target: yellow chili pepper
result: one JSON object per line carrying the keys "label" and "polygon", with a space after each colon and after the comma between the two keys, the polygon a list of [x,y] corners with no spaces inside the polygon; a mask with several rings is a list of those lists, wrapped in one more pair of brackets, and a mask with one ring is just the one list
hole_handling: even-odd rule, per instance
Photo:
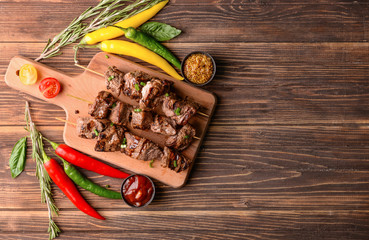
{"label": "yellow chili pepper", "polygon": [[[115,25],[120,27],[125,28],[131,27],[136,28],[143,24],[154,16],[167,4],[169,0],[164,1],[160,2],[152,7],[127,19],[126,19],[115,24]],[[102,41],[115,38],[123,35],[125,33],[118,28],[109,26],[109,27],[102,28],[90,33],[86,34],[81,41],[80,44],[95,44]]]}
{"label": "yellow chili pepper", "polygon": [[146,48],[135,43],[130,42],[121,40],[107,40],[100,43],[95,47],[99,47],[102,51],[112,53],[131,56],[135,57],[154,65],[160,68],[173,77],[178,80],[183,80],[183,77],[179,75],[176,71],[166,60],[155,53]]}

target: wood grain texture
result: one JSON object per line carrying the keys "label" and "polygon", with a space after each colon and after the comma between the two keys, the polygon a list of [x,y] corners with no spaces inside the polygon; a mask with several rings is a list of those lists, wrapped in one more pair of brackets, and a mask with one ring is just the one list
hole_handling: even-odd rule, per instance
{"label": "wood grain texture", "polygon": [[[108,220],[99,221],[84,215],[73,206],[57,187],[53,187],[57,205],[61,208],[61,214],[56,220],[63,231],[59,239],[307,239],[367,239],[369,232],[369,111],[369,84],[368,1],[334,0],[293,1],[289,0],[202,0],[172,1],[154,19],[184,30],[180,36],[164,44],[181,59],[190,51],[201,50],[209,52],[217,62],[217,75],[213,82],[204,88],[218,95],[219,103],[188,182],[183,189],[174,189],[157,182],[157,195],[153,203],[145,209],[137,210],[129,208],[120,201],[103,199],[83,190],[82,195]],[[36,164],[28,157],[25,171],[16,179],[10,179],[8,160],[13,144],[27,133],[23,129],[24,100],[31,101],[33,118],[46,137],[58,142],[63,140],[63,124],[54,120],[54,116],[66,118],[62,109],[7,87],[3,80],[10,59],[17,54],[33,59],[38,56],[46,41],[65,27],[72,19],[89,6],[95,4],[97,0],[82,0],[77,2],[70,0],[1,1],[0,9],[0,134],[0,239],[48,239],[46,206],[40,203],[40,190],[34,174]],[[72,51],[68,46],[63,55],[42,61],[43,63],[73,75],[81,74],[81,70],[73,66]],[[120,181],[81,170],[87,176],[103,186],[109,184],[111,189],[119,190]],[[97,51],[83,49],[79,56],[81,63],[86,66]],[[133,58],[128,58],[153,69],[157,69]]]}
{"label": "wood grain texture", "polygon": [[[225,1],[221,4],[215,1],[211,3],[207,1],[195,2],[197,1],[177,3],[172,2],[153,19],[164,21],[183,30],[184,34],[173,40],[173,42],[219,42],[297,42],[350,42],[367,41],[368,20],[367,15],[369,4],[362,4],[356,1],[349,4],[310,4],[280,4],[267,1],[233,1],[232,5]],[[41,4],[37,2],[10,2],[3,5],[3,13],[0,17],[0,22],[6,22],[11,19],[12,24],[4,24],[4,34],[0,36],[0,42],[18,41],[18,34],[12,29],[17,28],[22,34],[22,42],[40,42],[40,40],[50,38],[58,33],[76,16],[91,5],[91,1],[79,1],[70,8],[70,4],[59,1],[45,2]],[[17,7],[23,4],[28,4],[26,9]],[[43,11],[48,8],[48,15]]]}

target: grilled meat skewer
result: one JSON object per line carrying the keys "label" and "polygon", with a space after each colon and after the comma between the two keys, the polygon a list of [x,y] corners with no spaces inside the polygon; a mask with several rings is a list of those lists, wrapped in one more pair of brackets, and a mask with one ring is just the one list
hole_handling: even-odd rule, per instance
{"label": "grilled meat skewer", "polygon": [[[94,103],[89,105],[90,107],[89,112],[93,117],[97,116],[100,117],[109,115],[109,119],[116,125],[128,126],[129,121],[132,127],[132,128],[146,130],[150,129],[151,131],[165,135],[170,136],[166,142],[166,146],[172,147],[181,151],[187,148],[192,141],[196,133],[195,129],[188,123],[177,133],[178,126],[177,121],[180,121],[182,124],[188,120],[187,115],[183,114],[180,118],[171,119],[163,116],[157,115],[153,117],[151,111],[144,111],[139,108],[133,108],[129,105],[122,102],[114,98],[114,97],[111,93],[104,91],[100,91]],[[168,110],[173,112],[169,107],[172,109],[175,107],[180,108],[178,102],[172,101],[173,106],[172,106],[168,106]],[[187,112],[193,111],[190,108]]]}
{"label": "grilled meat skewer", "polygon": [[149,129],[153,121],[153,117],[151,112],[149,111],[142,111],[141,109],[135,108],[137,109],[133,109],[132,114],[131,124],[132,128],[144,130]]}
{"label": "grilled meat skewer", "polygon": [[[97,142],[95,146],[95,151],[102,151],[107,152],[120,151],[130,157],[140,160],[148,161],[151,160],[161,160],[161,167],[167,167],[177,172],[184,171],[190,165],[190,161],[178,153],[177,153],[166,147],[162,150],[158,145],[151,141],[128,132],[125,128],[117,125],[111,125],[109,121],[105,119],[94,119],[90,117],[82,117],[77,120],[77,133],[84,133],[79,135],[80,137],[93,139],[97,137]],[[99,128],[99,132],[97,132],[96,128]],[[93,126],[94,123],[98,126]]]}
{"label": "grilled meat skewer", "polygon": [[118,126],[113,125],[109,125],[109,127],[107,128],[98,135],[97,142],[95,146],[95,151],[105,152],[109,152],[118,151],[121,149],[121,144],[124,138],[125,128]]}
{"label": "grilled meat skewer", "polygon": [[186,125],[190,118],[195,115],[199,107],[196,103],[193,102],[188,100],[189,99],[181,100],[173,95],[169,95],[164,97],[161,104],[162,110],[165,115],[166,116],[172,119],[179,125]]}
{"label": "grilled meat skewer", "polygon": [[176,126],[177,128],[177,126],[174,120],[171,119],[160,115],[155,115],[150,127],[151,131],[165,135],[170,136],[176,135],[177,133]]}
{"label": "grilled meat skewer", "polygon": [[106,71],[104,75],[105,79],[106,88],[119,96],[124,87],[125,82],[124,77],[124,73],[119,70],[118,70],[116,66],[109,66],[107,71]]}
{"label": "grilled meat skewer", "polygon": [[105,119],[96,119],[89,117],[82,117],[77,119],[77,123],[76,127],[78,136],[82,138],[92,139],[97,138],[98,135],[108,127],[110,123],[109,120]]}
{"label": "grilled meat skewer", "polygon": [[131,157],[140,160],[148,161],[149,160],[159,160],[162,158],[163,154],[162,150],[160,149],[158,145],[147,139],[143,138],[140,137],[128,132],[125,133],[126,143],[126,147],[122,149],[122,152]]}
{"label": "grilled meat skewer", "polygon": [[99,119],[105,119],[109,116],[111,108],[112,108],[113,104],[117,101],[114,96],[110,93],[106,91],[100,91],[92,104],[89,104],[89,110],[88,114],[89,114],[93,117]]}
{"label": "grilled meat skewer", "polygon": [[133,109],[130,105],[126,104],[125,103],[118,100],[112,105],[112,107],[111,112],[109,116],[109,120],[113,123],[117,125],[120,125],[127,126],[130,120],[131,112]]}
{"label": "grilled meat skewer", "polygon": [[181,151],[187,148],[191,143],[196,133],[195,129],[189,124],[187,124],[181,128],[176,135],[171,136],[166,140],[165,145],[168,147],[170,147],[178,150]]}
{"label": "grilled meat skewer", "polygon": [[[186,99],[182,100],[169,93],[171,88],[172,82],[152,77],[144,72],[138,71],[129,72],[124,75],[124,89],[120,88],[123,84],[121,78],[119,78],[119,84],[112,84],[111,81],[113,81],[111,78],[115,79],[117,75],[121,76],[123,73],[114,66],[113,67],[109,67],[105,74],[105,81],[107,85],[107,89],[112,89],[113,92],[117,93],[123,92],[123,94],[138,101],[141,109],[146,110],[151,110],[157,107],[161,108],[166,116],[175,119],[178,125],[185,125],[191,117],[195,115],[199,107],[199,105]],[[115,90],[111,88],[115,86]]]}
{"label": "grilled meat skewer", "polygon": [[186,158],[182,155],[173,151],[169,148],[168,147],[164,147],[164,154],[161,160],[161,166],[164,168],[169,168],[174,171],[176,172],[180,172],[186,170],[189,166],[191,164],[191,160],[190,160]]}

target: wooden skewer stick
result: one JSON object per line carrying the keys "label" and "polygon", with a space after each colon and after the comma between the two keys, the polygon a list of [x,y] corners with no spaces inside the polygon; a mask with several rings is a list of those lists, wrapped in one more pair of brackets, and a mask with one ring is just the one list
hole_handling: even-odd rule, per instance
{"label": "wooden skewer stick", "polygon": [[79,63],[75,63],[75,67],[76,66],[91,72],[103,77],[104,77],[104,74],[98,72],[83,66],[78,64]]}
{"label": "wooden skewer stick", "polygon": [[198,114],[206,117],[208,117],[210,116],[202,112],[197,111]]}
{"label": "wooden skewer stick", "polygon": [[[72,122],[68,121],[67,120],[56,117],[54,118],[57,119],[59,121],[60,121],[70,124],[74,126],[77,126],[77,124]],[[199,140],[200,140],[200,138],[195,136],[192,138]]]}
{"label": "wooden skewer stick", "polygon": [[72,97],[79,100],[86,102],[90,104],[93,104],[93,102],[87,100],[76,96],[70,94],[66,94],[67,96]]}
{"label": "wooden skewer stick", "polygon": [[68,121],[67,120],[56,117],[54,118],[56,119],[63,122],[70,124],[74,126],[77,126],[77,124],[72,122]]}
{"label": "wooden skewer stick", "polygon": [[[75,66],[79,67],[91,72],[103,77],[105,77],[104,74],[98,72],[83,66],[76,63],[75,62]],[[210,116],[206,114],[201,112],[197,111],[197,113],[203,116],[208,117]]]}

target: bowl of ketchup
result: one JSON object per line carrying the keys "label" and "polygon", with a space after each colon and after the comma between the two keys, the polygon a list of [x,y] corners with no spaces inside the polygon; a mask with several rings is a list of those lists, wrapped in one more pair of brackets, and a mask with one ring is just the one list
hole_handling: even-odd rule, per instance
{"label": "bowl of ketchup", "polygon": [[132,207],[137,208],[146,206],[150,204],[154,198],[155,194],[155,186],[151,179],[145,175],[135,174],[137,175],[132,175],[126,178],[123,182],[121,188],[121,192],[122,198],[126,204]]}

